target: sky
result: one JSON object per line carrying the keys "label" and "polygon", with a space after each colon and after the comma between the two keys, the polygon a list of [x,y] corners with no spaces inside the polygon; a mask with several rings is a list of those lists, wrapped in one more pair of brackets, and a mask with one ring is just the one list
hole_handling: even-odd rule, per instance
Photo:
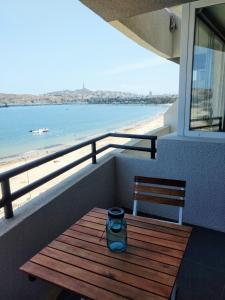
{"label": "sky", "polygon": [[0,54],[0,93],[26,93],[39,94],[52,91],[58,91],[67,89],[74,90],[82,87],[84,81],[86,88],[93,90],[106,90],[130,92],[147,95],[150,91],[154,94],[178,93],[179,69],[178,65],[160,57],[140,46],[114,28],[77,0],[19,0],[0,0],[0,37],[1,41]]}

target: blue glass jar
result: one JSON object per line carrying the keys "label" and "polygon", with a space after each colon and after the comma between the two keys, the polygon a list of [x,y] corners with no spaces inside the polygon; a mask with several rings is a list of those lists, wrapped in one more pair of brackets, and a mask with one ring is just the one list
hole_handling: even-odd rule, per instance
{"label": "blue glass jar", "polygon": [[121,208],[115,207],[108,209],[108,218],[106,224],[106,232],[107,246],[111,251],[116,252],[122,252],[126,250],[127,246],[127,224],[125,219],[124,218],[124,210]]}

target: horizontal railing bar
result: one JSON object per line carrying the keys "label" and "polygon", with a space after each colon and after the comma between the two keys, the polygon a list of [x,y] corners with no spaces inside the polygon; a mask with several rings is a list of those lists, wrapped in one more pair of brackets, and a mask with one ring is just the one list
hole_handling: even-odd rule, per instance
{"label": "horizontal railing bar", "polygon": [[136,139],[154,140],[158,139],[157,138],[157,136],[143,135],[137,134],[133,134],[117,133],[109,133],[110,136],[113,137],[131,138]]}
{"label": "horizontal railing bar", "polygon": [[15,168],[11,170],[6,171],[0,174],[0,181],[2,181],[18,175],[33,168],[37,167],[52,160],[69,153],[91,144],[94,142],[98,141],[105,138],[109,136],[109,134],[104,134],[104,135],[94,138],[65,149],[58,151],[54,153],[30,162]]}
{"label": "horizontal railing bar", "polygon": [[208,121],[211,120],[222,120],[222,117],[214,117],[210,118],[203,118],[191,119],[191,122]]}
{"label": "horizontal railing bar", "polygon": [[[92,158],[93,154],[91,153],[74,162],[63,167],[51,173],[40,179],[39,179],[23,188],[22,188],[11,194],[11,201],[13,201],[31,191],[35,189],[53,179],[67,171],[91,158]],[[149,148],[145,148],[132,146],[120,145],[114,144],[111,144],[104,146],[97,150],[95,154],[98,154],[110,148],[110,147],[130,150],[134,150],[141,151],[150,152]],[[0,208],[4,206],[4,201],[0,202]]]}
{"label": "horizontal railing bar", "polygon": [[110,148],[110,145],[105,145],[107,146],[104,146],[100,148],[96,151],[96,155]]}
{"label": "horizontal railing bar", "polygon": [[191,127],[192,131],[194,129],[200,129],[214,127],[218,127],[221,125],[219,124],[214,124],[212,125],[207,125],[199,126]]}
{"label": "horizontal railing bar", "polygon": [[[125,150],[129,150],[142,151],[151,153],[151,158],[155,159],[156,148],[156,144],[157,136],[151,136],[135,134],[117,133],[107,133],[67,148],[48,155],[46,156],[27,163],[11,170],[6,171],[0,174],[0,181],[2,192],[2,199],[0,199],[0,208],[4,207],[5,218],[9,218],[13,217],[13,213],[12,202],[31,191],[37,188],[51,180],[57,177],[71,169],[92,158],[92,164],[96,164],[96,155],[110,148],[116,148]],[[43,177],[12,193],[11,194],[10,187],[10,178],[18,175],[29,170],[39,166],[52,160],[65,155],[74,151],[82,148],[89,145],[91,146],[91,153],[86,155],[75,161],[66,165],[55,171]],[[104,139],[108,137],[116,137],[123,138],[138,139],[151,140],[151,148],[134,146],[121,144],[123,145],[115,144],[108,144],[96,150],[96,142]]]}
{"label": "horizontal railing bar", "polygon": [[[51,173],[40,179],[39,179],[23,188],[22,188],[11,194],[11,201],[13,201],[31,191],[35,189],[53,179],[59,176],[65,172],[82,163],[91,158],[92,158],[93,154],[91,153],[87,155],[63,167]],[[123,145],[114,144],[110,144],[105,146],[104,146],[97,150],[95,154],[98,154],[110,148],[117,148],[127,150],[133,150],[138,151],[151,152],[151,148],[133,146]],[[0,208],[4,206],[4,201],[0,201]]]}
{"label": "horizontal railing bar", "polygon": [[128,150],[140,151],[147,152],[151,152],[151,148],[143,147],[132,146],[124,145],[113,144],[109,144],[109,147],[121,149]]}
{"label": "horizontal railing bar", "polygon": [[[158,138],[155,136],[138,135],[134,134],[114,133],[108,133],[106,134],[105,134],[83,142],[73,146],[56,152],[35,160],[22,165],[13,169],[4,172],[0,174],[0,181],[2,181],[18,175],[29,170],[39,166],[52,160],[62,156],[70,153],[81,148],[92,144],[93,143],[111,136],[112,137],[134,138],[141,139],[155,140]],[[107,148],[103,148],[103,150],[99,152],[99,150],[97,150],[96,154],[97,154],[109,148],[107,145]]]}
{"label": "horizontal railing bar", "polygon": [[67,171],[80,164],[91,158],[92,158],[93,154],[91,153],[87,155],[55,171],[51,173],[40,179],[39,179],[23,188],[22,188],[11,194],[11,201],[13,201],[31,191],[53,179]]}

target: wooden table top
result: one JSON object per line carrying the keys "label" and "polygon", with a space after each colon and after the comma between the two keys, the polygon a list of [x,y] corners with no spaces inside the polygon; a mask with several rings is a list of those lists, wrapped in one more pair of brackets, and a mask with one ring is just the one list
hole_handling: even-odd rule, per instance
{"label": "wooden table top", "polygon": [[183,255],[191,233],[192,228],[187,226],[182,226],[153,219],[125,214],[128,226],[128,247],[126,252],[122,253],[113,253],[107,249],[104,230],[107,216],[107,210],[94,208],[62,234],[22,266],[21,270],[33,276],[47,281],[91,299],[107,300],[134,299],[146,299],[162,300],[169,299],[173,288]]}

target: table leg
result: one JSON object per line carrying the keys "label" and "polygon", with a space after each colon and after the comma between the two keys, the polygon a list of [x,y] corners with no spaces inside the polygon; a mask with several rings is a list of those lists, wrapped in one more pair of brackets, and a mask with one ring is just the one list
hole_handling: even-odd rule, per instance
{"label": "table leg", "polygon": [[32,282],[36,280],[36,277],[32,275],[29,274],[28,277],[29,281],[31,281]]}
{"label": "table leg", "polygon": [[171,299],[172,300],[176,300],[177,284],[177,282],[175,282],[172,292],[170,300]]}

